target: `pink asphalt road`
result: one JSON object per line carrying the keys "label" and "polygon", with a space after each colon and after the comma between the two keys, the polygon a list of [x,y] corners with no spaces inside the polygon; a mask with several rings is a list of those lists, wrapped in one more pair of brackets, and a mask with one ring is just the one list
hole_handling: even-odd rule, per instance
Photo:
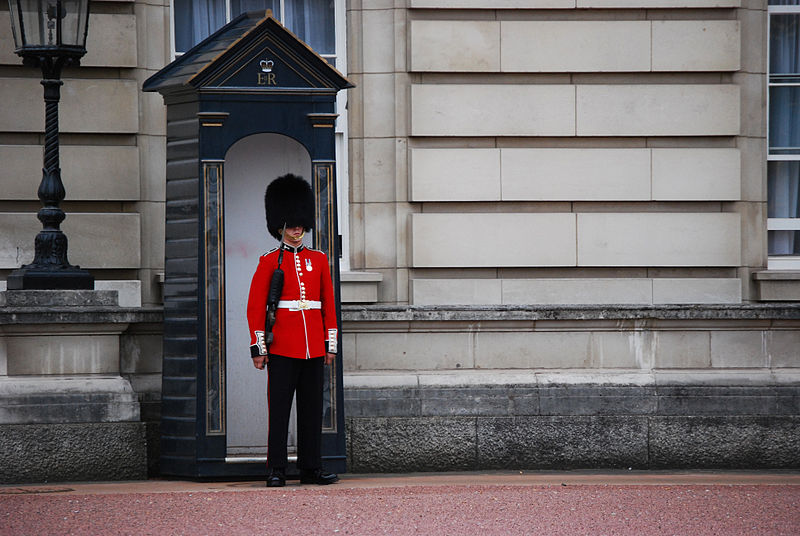
{"label": "pink asphalt road", "polygon": [[223,482],[205,483],[159,480],[126,483],[52,484],[0,487],[0,535],[261,535],[372,534],[479,535],[753,535],[800,535],[800,474],[752,473],[640,473],[518,472],[398,475],[344,475],[342,482],[329,486],[302,486],[290,481],[286,488],[265,488],[263,482]]}

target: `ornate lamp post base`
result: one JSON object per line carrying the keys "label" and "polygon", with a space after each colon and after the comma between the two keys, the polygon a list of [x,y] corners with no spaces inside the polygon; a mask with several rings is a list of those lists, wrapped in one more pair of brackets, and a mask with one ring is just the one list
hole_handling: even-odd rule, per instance
{"label": "ornate lamp post base", "polygon": [[60,171],[56,166],[51,173],[45,172],[39,191],[39,196],[45,206],[40,209],[37,216],[44,226],[35,239],[35,256],[33,262],[12,272],[7,279],[7,289],[12,290],[94,290],[94,277],[87,271],[69,263],[67,257],[68,237],[58,228],[66,216],[59,204],[65,195],[60,176]]}
{"label": "ornate lamp post base", "polygon": [[7,279],[7,290],[94,290],[94,277],[87,271],[75,266],[69,266],[62,269],[53,269],[41,268],[31,265],[27,265],[10,273]]}

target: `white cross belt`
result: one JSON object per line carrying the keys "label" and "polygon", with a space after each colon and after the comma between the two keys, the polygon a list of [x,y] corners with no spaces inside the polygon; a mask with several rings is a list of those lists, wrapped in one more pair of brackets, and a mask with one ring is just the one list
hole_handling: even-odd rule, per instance
{"label": "white cross belt", "polygon": [[278,302],[278,308],[287,309],[291,311],[297,311],[313,309],[321,309],[321,301],[307,300],[282,300]]}

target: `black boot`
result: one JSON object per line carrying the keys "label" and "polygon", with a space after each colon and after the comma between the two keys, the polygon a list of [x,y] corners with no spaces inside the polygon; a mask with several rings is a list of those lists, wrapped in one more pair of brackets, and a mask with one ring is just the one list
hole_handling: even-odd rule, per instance
{"label": "black boot", "polygon": [[266,487],[281,487],[285,486],[285,472],[283,468],[269,468],[266,480]]}
{"label": "black boot", "polygon": [[312,470],[301,470],[300,475],[300,484],[310,484],[325,485],[332,484],[338,481],[339,479],[337,475],[332,473],[328,473],[319,468]]}

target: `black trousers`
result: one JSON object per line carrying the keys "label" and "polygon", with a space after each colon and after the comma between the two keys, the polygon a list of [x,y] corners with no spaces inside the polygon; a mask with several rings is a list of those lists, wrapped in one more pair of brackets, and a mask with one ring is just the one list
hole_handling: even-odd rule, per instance
{"label": "black trousers", "polygon": [[308,359],[301,359],[270,355],[268,363],[268,389],[267,394],[269,417],[267,468],[287,468],[287,442],[289,421],[293,397],[296,392],[297,412],[297,467],[302,470],[313,470],[321,467],[321,440],[323,389],[323,357]]}

